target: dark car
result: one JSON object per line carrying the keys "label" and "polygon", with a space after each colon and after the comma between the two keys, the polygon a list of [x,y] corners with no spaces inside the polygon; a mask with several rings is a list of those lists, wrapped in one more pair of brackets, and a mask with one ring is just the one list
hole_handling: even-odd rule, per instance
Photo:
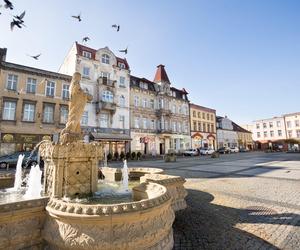
{"label": "dark car", "polygon": [[230,148],[226,147],[222,147],[218,149],[218,152],[221,154],[229,154],[230,152]]}
{"label": "dark car", "polygon": [[3,169],[8,167],[6,166],[16,166],[18,159],[18,158],[20,154],[24,154],[25,156],[22,163],[22,166],[26,166],[24,167],[30,166],[34,164],[37,164],[38,160],[38,157],[36,152],[31,155],[31,158],[30,156],[31,152],[29,151],[26,151],[22,152],[17,152],[9,155],[1,156],[0,159],[0,168]]}

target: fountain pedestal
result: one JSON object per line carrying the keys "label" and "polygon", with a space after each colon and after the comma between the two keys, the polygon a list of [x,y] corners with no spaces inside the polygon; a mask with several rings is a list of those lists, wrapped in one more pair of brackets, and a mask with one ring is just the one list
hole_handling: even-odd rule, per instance
{"label": "fountain pedestal", "polygon": [[98,161],[99,157],[102,157],[102,147],[96,143],[89,143],[87,144],[80,141],[78,142],[74,142],[67,144],[46,144],[45,146],[41,146],[41,155],[44,160],[45,175],[44,182],[44,189],[45,195],[58,198],[65,197],[84,196],[96,191],[98,178],[97,176],[98,170]]}

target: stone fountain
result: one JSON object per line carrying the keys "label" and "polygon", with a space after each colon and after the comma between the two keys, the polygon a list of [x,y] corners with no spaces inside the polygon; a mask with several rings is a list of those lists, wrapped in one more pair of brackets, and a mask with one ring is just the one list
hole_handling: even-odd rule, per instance
{"label": "stone fountain", "polygon": [[[59,143],[55,144],[49,141],[41,144],[39,153],[44,158],[44,194],[43,198],[0,204],[0,249],[46,249],[94,249],[119,250],[130,249],[147,249],[168,250],[173,248],[173,235],[172,226],[175,216],[175,211],[186,207],[184,199],[186,193],[183,187],[184,179],[177,177],[163,175],[160,169],[127,168],[127,162],[125,162],[123,172],[123,184],[128,181],[128,176],[140,179],[142,183],[132,188],[131,199],[126,202],[113,202],[109,204],[104,204],[100,202],[80,203],[80,199],[93,196],[97,190],[98,178],[98,164],[103,156],[103,148],[101,144],[94,142],[89,143],[84,142],[80,126],[80,121],[86,102],[91,101],[92,97],[83,91],[80,86],[81,75],[76,72],[73,76],[70,88],[71,97],[69,105],[69,115],[66,128],[62,130]],[[149,173],[144,179],[139,177]],[[111,177],[116,178],[115,172]]]}

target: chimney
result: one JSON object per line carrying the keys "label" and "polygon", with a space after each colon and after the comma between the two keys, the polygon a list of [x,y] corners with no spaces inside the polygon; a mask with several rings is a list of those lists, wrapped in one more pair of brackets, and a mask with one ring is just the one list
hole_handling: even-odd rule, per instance
{"label": "chimney", "polygon": [[2,61],[6,61],[7,48],[0,48],[0,63]]}

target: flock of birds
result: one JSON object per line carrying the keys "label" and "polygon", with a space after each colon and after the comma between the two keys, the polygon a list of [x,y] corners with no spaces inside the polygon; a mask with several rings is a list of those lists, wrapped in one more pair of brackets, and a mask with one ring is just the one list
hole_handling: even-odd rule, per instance
{"label": "flock of birds", "polygon": [[[24,11],[19,15],[17,15],[13,16],[13,19],[10,24],[11,31],[15,30],[14,29],[14,27],[16,27],[20,29],[23,27],[26,27],[24,23],[25,11]],[[3,8],[13,10],[14,6],[12,2],[8,0],[2,0],[4,1],[4,5],[0,5],[0,8],[5,7]],[[75,19],[79,22],[83,21],[82,20],[81,13],[78,14],[80,15],[72,15],[71,17]],[[113,24],[111,27],[117,31],[115,32],[119,32],[120,30],[120,25],[118,24]],[[41,52],[40,54],[34,55],[26,55],[36,60],[39,60],[40,55],[41,57]],[[128,47],[127,45],[126,49],[120,50],[118,51],[120,52],[125,54],[125,56],[128,52]],[[86,43],[91,39],[87,36],[82,39],[83,44],[84,43]],[[1,11],[0,14],[1,16]]]}

